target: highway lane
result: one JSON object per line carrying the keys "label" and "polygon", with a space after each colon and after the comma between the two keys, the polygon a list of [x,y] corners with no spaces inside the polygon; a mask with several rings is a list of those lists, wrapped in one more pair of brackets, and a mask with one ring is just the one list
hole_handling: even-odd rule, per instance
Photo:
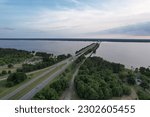
{"label": "highway lane", "polygon": [[53,70],[57,67],[67,62],[69,59],[65,60],[54,65],[49,68],[49,70],[48,70],[42,74],[35,78],[33,78],[28,82],[19,87],[15,90],[5,96],[0,99],[2,100],[6,100],[10,98],[25,88],[29,85],[36,81],[37,80],[41,78]]}
{"label": "highway lane", "polygon": [[68,61],[68,63],[62,68],[56,72],[54,73],[48,78],[41,83],[35,87],[30,91],[22,97],[21,96],[20,100],[28,100],[32,99],[33,96],[41,90],[47,85],[48,85],[49,82],[55,78],[60,74],[64,72],[67,67],[72,63]]}

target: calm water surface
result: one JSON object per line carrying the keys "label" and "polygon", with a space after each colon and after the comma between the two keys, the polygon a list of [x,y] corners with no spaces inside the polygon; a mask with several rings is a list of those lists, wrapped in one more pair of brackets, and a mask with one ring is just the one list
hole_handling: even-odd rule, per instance
{"label": "calm water surface", "polygon": [[[146,67],[150,66],[150,43],[102,43],[100,47],[97,51],[96,56],[100,56],[107,60],[111,61],[112,62],[118,62],[126,65],[126,67],[130,68],[131,66],[135,67],[139,67],[142,66]],[[85,46],[86,46],[91,43],[89,42],[63,42],[45,41],[0,41],[0,48],[13,48],[27,50],[32,51],[32,50],[36,51],[40,51],[44,52],[53,53],[57,55],[60,54],[68,54],[66,53],[74,54],[76,50],[78,50]]]}

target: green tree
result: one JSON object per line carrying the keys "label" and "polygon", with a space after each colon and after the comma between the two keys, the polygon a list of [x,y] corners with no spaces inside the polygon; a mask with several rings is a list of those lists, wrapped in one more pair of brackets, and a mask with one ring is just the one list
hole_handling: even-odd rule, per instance
{"label": "green tree", "polygon": [[13,65],[12,64],[8,64],[8,68],[13,68]]}
{"label": "green tree", "polygon": [[50,100],[55,100],[59,98],[58,95],[58,94],[55,89],[51,88],[47,88],[44,92],[43,94],[45,98],[45,99]]}
{"label": "green tree", "polygon": [[127,78],[128,74],[129,73],[125,71],[121,71],[120,73],[119,71],[119,78],[123,81]]}
{"label": "green tree", "polygon": [[139,85],[145,89],[148,89],[150,87],[148,82],[144,81]]}
{"label": "green tree", "polygon": [[25,73],[19,72],[15,72],[17,73],[10,74],[7,79],[7,83],[12,82],[13,82],[14,85],[18,84],[22,82],[27,79],[27,75]]}
{"label": "green tree", "polygon": [[129,95],[131,94],[131,88],[129,86],[125,85],[123,85],[123,94],[128,96]]}
{"label": "green tree", "polygon": [[113,96],[117,97],[121,97],[123,95],[123,91],[121,86],[117,86],[116,84],[116,86],[112,88],[112,90]]}
{"label": "green tree", "polygon": [[4,75],[8,74],[7,73],[6,69],[5,71],[4,69],[1,74]]}

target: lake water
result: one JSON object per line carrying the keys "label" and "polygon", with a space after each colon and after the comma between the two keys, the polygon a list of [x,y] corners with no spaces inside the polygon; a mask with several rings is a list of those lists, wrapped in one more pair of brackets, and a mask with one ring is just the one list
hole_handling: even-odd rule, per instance
{"label": "lake water", "polygon": [[[150,66],[150,43],[102,43],[100,47],[97,51],[96,56],[100,56],[107,60],[111,61],[112,62],[118,62],[122,64],[126,65],[126,67],[131,68],[131,66],[135,67],[139,67],[142,66],[146,67]],[[60,54],[66,54],[71,53],[69,54],[74,54],[76,50],[78,50],[85,46],[86,46],[92,42],[63,42],[45,41],[2,41],[1,39],[0,44],[0,48],[13,48],[27,50],[32,51],[32,50],[36,51],[40,51],[44,52],[53,53],[57,55]]]}

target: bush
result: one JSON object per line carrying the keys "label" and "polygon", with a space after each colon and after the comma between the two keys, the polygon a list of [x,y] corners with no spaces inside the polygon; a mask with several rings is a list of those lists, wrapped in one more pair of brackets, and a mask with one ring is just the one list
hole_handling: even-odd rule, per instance
{"label": "bush", "polygon": [[7,73],[6,69],[5,71],[4,69],[1,74],[4,75],[8,74]]}
{"label": "bush", "polygon": [[8,74],[11,74],[11,71],[9,69]]}
{"label": "bush", "polygon": [[150,95],[147,93],[141,90],[137,92],[138,96],[140,100],[150,100]]}
{"label": "bush", "polygon": [[13,66],[14,65],[10,64],[9,63],[8,68],[13,68]]}
{"label": "bush", "polygon": [[131,94],[131,90],[129,86],[123,85],[123,94],[128,96],[129,95]]}
{"label": "bush", "polygon": [[19,72],[15,72],[17,73],[10,74],[7,79],[8,84],[10,82],[11,82],[15,85],[20,83],[27,79],[27,75],[25,73]]}
{"label": "bush", "polygon": [[6,85],[6,87],[10,87],[14,86],[14,83],[12,82],[7,82]]}
{"label": "bush", "polygon": [[128,77],[127,82],[129,83],[127,84],[134,85],[135,85],[136,82],[134,77]]}
{"label": "bush", "polygon": [[50,88],[46,88],[48,89],[45,89],[35,95],[33,99],[38,100],[55,100],[59,98],[58,95],[58,94],[55,89]]}

